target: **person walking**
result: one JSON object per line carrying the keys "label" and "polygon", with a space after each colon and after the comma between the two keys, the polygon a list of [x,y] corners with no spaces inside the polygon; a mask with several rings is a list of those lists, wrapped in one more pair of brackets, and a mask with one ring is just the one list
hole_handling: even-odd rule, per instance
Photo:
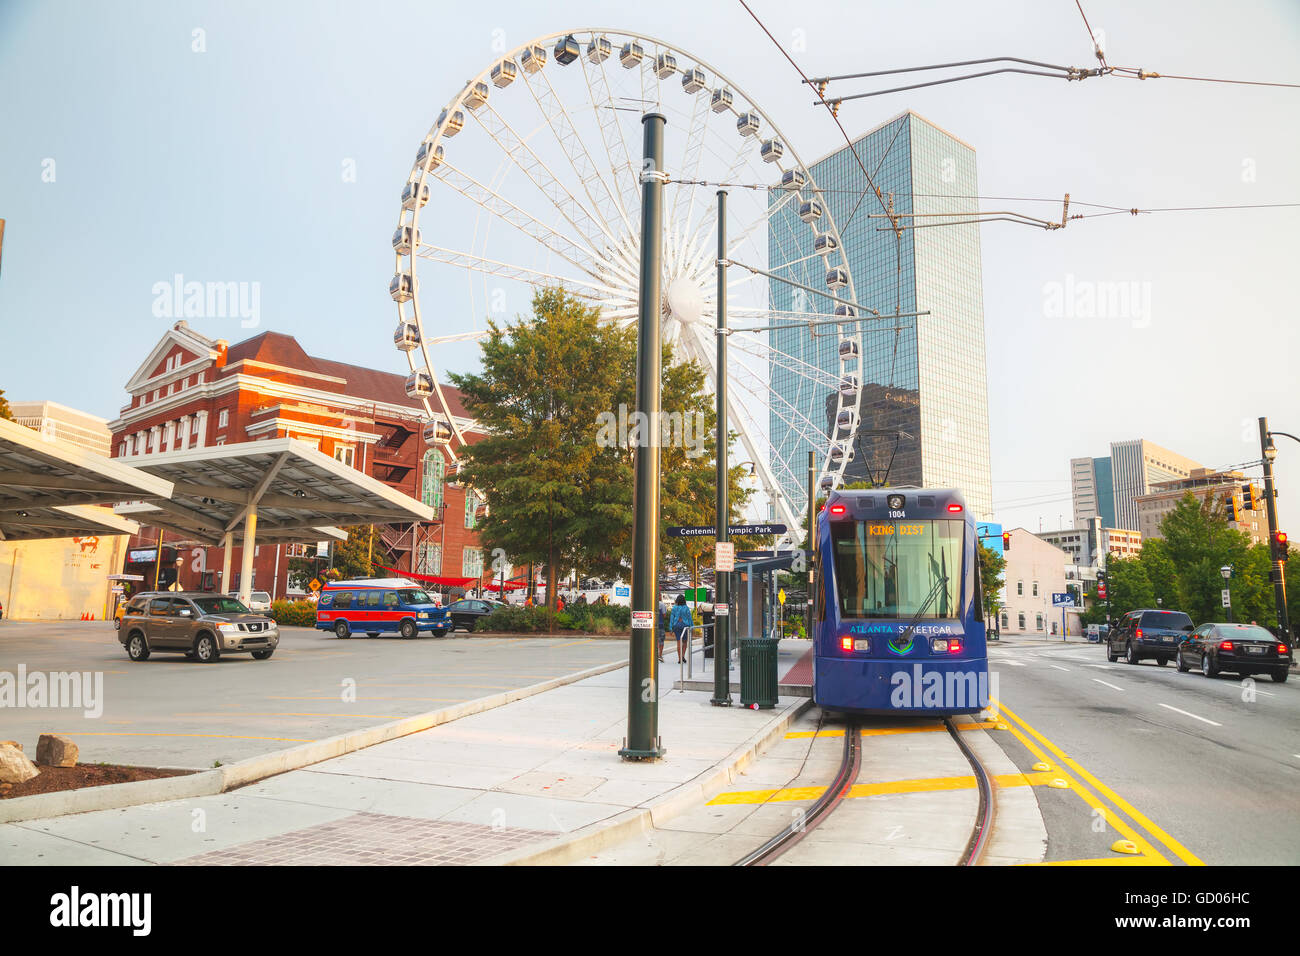
{"label": "person walking", "polygon": [[669,622],[669,626],[676,637],[677,643],[678,661],[684,660],[687,646],[690,636],[690,630],[693,625],[693,618],[684,595],[679,595],[672,609]]}

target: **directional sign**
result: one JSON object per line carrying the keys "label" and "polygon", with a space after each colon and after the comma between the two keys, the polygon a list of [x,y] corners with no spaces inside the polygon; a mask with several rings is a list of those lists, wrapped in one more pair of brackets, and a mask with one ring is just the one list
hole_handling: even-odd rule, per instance
{"label": "directional sign", "polygon": [[1222,605],[1224,608],[1230,607],[1230,593],[1229,589],[1222,589],[1221,595]]}
{"label": "directional sign", "polygon": [[715,572],[734,572],[735,544],[730,542],[719,542],[715,544]]}
{"label": "directional sign", "polygon": [[1053,606],[1061,606],[1068,607],[1074,605],[1074,598],[1072,594],[1068,593],[1052,593],[1052,602]]}
{"label": "directional sign", "polygon": [[[728,534],[732,536],[763,535],[777,535],[787,533],[787,526],[780,524],[756,524],[752,525],[742,525],[728,526]],[[664,530],[667,535],[674,537],[702,537],[716,536],[716,526],[667,526]]]}

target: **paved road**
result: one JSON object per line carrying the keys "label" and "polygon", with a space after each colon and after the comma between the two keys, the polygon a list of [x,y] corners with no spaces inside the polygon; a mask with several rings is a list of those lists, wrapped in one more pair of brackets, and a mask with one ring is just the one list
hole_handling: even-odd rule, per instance
{"label": "paved road", "polygon": [[[1059,748],[1206,864],[1300,864],[1300,828],[1293,822],[1293,808],[1300,805],[1300,678],[1280,685],[1265,677],[1250,683],[1232,675],[1209,680],[1196,673],[1181,674],[1171,665],[1106,663],[1104,649],[1097,645],[1039,643],[1026,646],[1005,645],[990,650],[990,666],[999,676],[999,694],[1007,709]],[[1104,854],[1117,833],[1094,834],[1087,811],[1037,791],[1049,829],[1049,860],[1096,858]],[[1034,759],[1014,741],[1002,736],[998,741],[1020,762]],[[1180,862],[1173,853],[1163,853],[1173,862]]]}
{"label": "paved road", "polygon": [[88,672],[103,679],[103,714],[89,717],[83,709],[0,706],[0,739],[16,739],[32,754],[40,732],[66,733],[79,744],[82,761],[197,768],[230,762],[497,693],[626,658],[626,641],[579,638],[421,638],[409,641],[396,637],[337,639],[331,634],[304,628],[284,628],[278,650],[269,661],[254,661],[247,655],[231,655],[211,664],[199,664],[173,654],[156,654],[144,663],[131,664],[107,622],[33,623],[2,621],[0,625],[0,681],[14,680],[21,664],[31,673]]}

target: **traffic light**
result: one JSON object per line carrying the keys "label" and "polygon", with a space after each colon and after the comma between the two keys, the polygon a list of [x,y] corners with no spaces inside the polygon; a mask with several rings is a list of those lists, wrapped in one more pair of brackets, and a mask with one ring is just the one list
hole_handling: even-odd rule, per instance
{"label": "traffic light", "polygon": [[1243,485],[1241,489],[1244,502],[1244,509],[1254,511],[1260,510],[1263,506],[1260,490],[1257,486],[1248,483]]}
{"label": "traffic light", "polygon": [[1004,552],[1010,549],[1011,545],[1011,532],[1004,532],[1002,536],[1003,548]]}
{"label": "traffic light", "polygon": [[1241,503],[1236,495],[1230,495],[1225,502],[1228,519],[1233,522],[1239,522],[1241,519]]}
{"label": "traffic light", "polygon": [[1097,571],[1097,584],[1096,595],[1098,600],[1106,600],[1107,596],[1107,573],[1103,570]]}
{"label": "traffic light", "polygon": [[1289,554],[1289,546],[1287,533],[1279,530],[1273,533],[1272,539],[1273,547],[1273,557],[1275,561],[1287,561]]}

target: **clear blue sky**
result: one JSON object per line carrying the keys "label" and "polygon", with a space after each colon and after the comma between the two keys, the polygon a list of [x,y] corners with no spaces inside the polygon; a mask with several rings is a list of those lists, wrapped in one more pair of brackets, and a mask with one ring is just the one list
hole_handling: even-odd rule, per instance
{"label": "clear blue sky", "polygon": [[[0,216],[8,220],[0,295],[0,385],[11,399],[52,399],[111,419],[124,400],[123,383],[170,321],[152,315],[153,285],[178,273],[199,280],[260,281],[262,326],[295,335],[311,353],[404,372],[390,339],[394,311],[386,293],[397,199],[417,145],[446,99],[494,59],[493,41],[511,45],[563,28],[603,25],[659,35],[715,63],[765,107],[808,159],[836,147],[838,133],[738,3],[721,0],[630,5],[618,13],[597,2],[458,4],[422,2],[3,2],[0,20]],[[1300,433],[1294,276],[1300,209],[1118,216],[1081,222],[1053,234],[1007,224],[985,225],[982,232],[995,507],[1004,524],[1035,529],[1070,523],[1068,458],[1106,453],[1109,440],[1143,437],[1216,467],[1258,457],[1254,418],[1267,413],[1279,429]],[[1151,207],[1299,201],[1300,91],[1110,78],[1070,84],[1029,77],[997,77],[848,104],[840,115],[852,134],[910,107],[977,147],[981,194]],[[1073,0],[790,4],[756,0],[751,4],[783,44],[806,41],[795,57],[813,75],[999,55],[1091,66],[1091,48]],[[1084,10],[1105,36],[1109,62],[1172,73],[1299,82],[1300,6],[1288,0],[1237,3],[1087,0]],[[1044,303],[1050,283],[1129,282],[1150,290],[1149,321],[1051,317]],[[1300,446],[1284,442],[1279,459],[1282,517],[1300,514]],[[231,320],[194,323],[207,335],[236,341],[254,332]],[[986,208],[1010,207],[1059,217],[1059,205],[988,202]],[[356,160],[357,182],[342,182],[343,160]],[[207,52],[192,53],[193,30],[203,29]]]}

